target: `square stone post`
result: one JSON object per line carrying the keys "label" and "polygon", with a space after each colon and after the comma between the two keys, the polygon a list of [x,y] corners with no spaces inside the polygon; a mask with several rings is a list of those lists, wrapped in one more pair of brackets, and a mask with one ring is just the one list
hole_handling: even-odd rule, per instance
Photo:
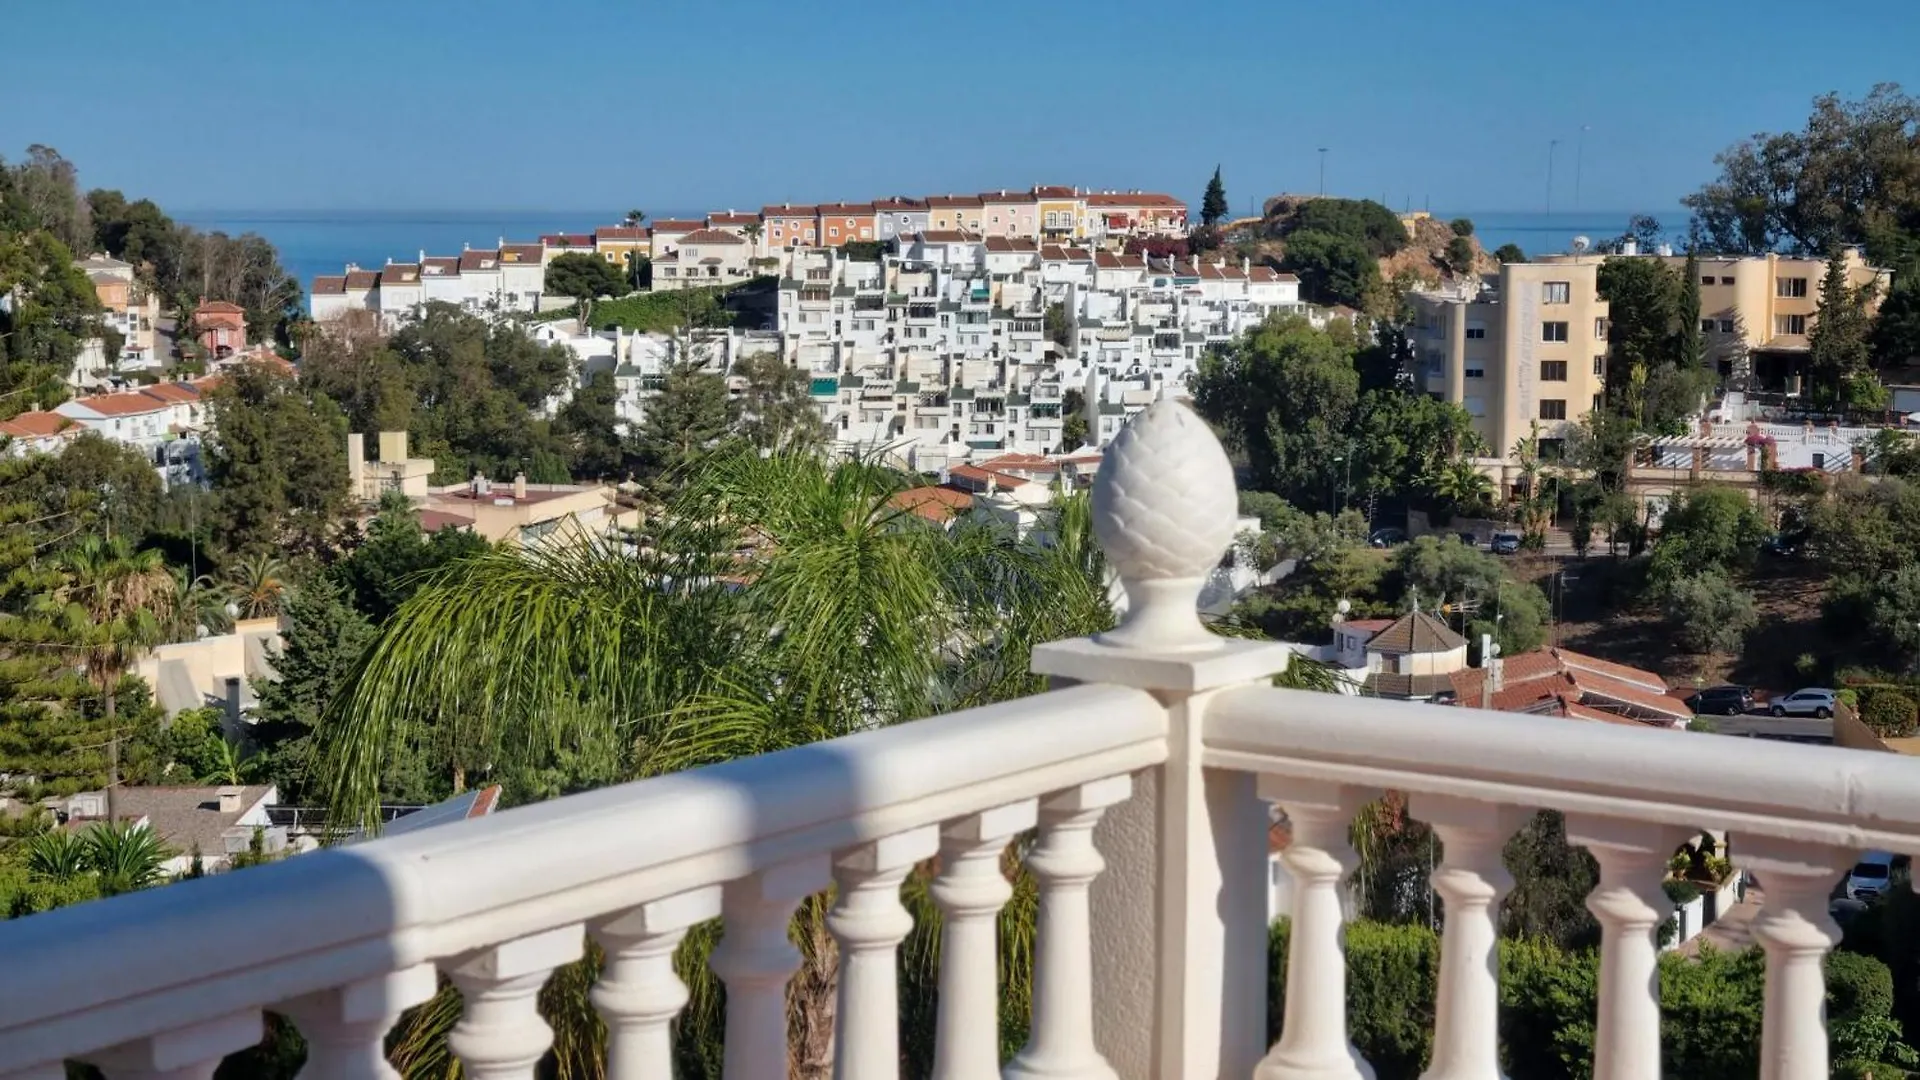
{"label": "square stone post", "polygon": [[1134,797],[1108,810],[1095,838],[1108,867],[1092,887],[1094,1030],[1097,1047],[1123,1079],[1249,1077],[1265,1052],[1269,813],[1251,774],[1204,768],[1202,735],[1206,705],[1220,689],[1269,679],[1288,665],[1293,649],[1282,643],[1219,638],[1200,624],[1197,594],[1233,539],[1238,507],[1230,464],[1205,424],[1183,405],[1164,399],[1138,415],[1107,449],[1093,492],[1094,531],[1126,591],[1125,616],[1113,632],[1040,646],[1032,658],[1035,672],[1075,682],[1105,683],[1148,690],[1168,709],[1168,760],[1136,777]]}

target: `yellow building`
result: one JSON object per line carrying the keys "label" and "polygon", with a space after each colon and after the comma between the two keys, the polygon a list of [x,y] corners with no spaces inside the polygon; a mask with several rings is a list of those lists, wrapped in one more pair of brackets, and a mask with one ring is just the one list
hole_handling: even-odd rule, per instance
{"label": "yellow building", "polygon": [[1412,333],[1417,377],[1427,392],[1464,407],[1494,458],[1512,459],[1516,445],[1538,426],[1545,456],[1557,454],[1569,428],[1601,401],[1606,369],[1608,305],[1598,296],[1597,277],[1601,256],[1549,256],[1537,262],[1503,264],[1496,282],[1476,291],[1412,293],[1415,322]]}
{"label": "yellow building", "polygon": [[652,229],[647,226],[610,226],[596,228],[594,235],[594,250],[606,261],[623,270],[627,267],[629,254],[634,253],[652,259]]}
{"label": "yellow building", "polygon": [[1041,239],[1057,241],[1082,238],[1087,235],[1086,226],[1087,205],[1085,196],[1077,188],[1061,186],[1036,186],[1032,191],[1038,202],[1037,210]]}
{"label": "yellow building", "polygon": [[[1705,334],[1709,355],[1719,355],[1723,375],[1734,375],[1733,365],[1743,354],[1750,364],[1755,389],[1798,391],[1826,267],[1825,259],[1768,254],[1757,256],[1703,256],[1697,259],[1701,300],[1700,330]],[[1874,285],[1875,304],[1885,296],[1892,278],[1889,271],[1868,266],[1856,248],[1845,252],[1849,284],[1855,288]],[[1677,272],[1685,272],[1685,255],[1657,255]]]}

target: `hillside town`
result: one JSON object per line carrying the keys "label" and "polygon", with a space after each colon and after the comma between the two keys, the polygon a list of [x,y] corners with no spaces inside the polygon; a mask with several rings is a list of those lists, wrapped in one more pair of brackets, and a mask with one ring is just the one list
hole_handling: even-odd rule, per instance
{"label": "hillside town", "polygon": [[[1026,1077],[1126,1078],[1893,1077],[1920,1070],[1920,808],[1920,121],[1920,99],[1886,84],[1727,147],[1670,219],[1512,232],[1329,185],[1317,143],[1249,199],[1236,159],[1188,166],[1197,194],[1055,184],[872,198],[769,167],[783,189],[853,197],[526,229],[453,250],[439,230],[380,262],[339,262],[362,238],[297,262],[262,233],[187,222],[36,144],[0,163],[0,943],[20,978],[0,990],[0,1075]],[[1587,127],[1546,147],[1578,193]]]}

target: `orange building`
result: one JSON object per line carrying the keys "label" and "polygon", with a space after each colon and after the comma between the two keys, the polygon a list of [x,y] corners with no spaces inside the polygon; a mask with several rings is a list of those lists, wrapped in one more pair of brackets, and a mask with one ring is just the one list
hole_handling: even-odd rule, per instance
{"label": "orange building", "polygon": [[246,351],[247,339],[244,308],[228,302],[203,300],[195,310],[192,317],[192,326],[195,337],[209,358],[221,359]]}
{"label": "orange building", "polygon": [[817,207],[812,205],[783,204],[762,207],[761,215],[764,225],[764,242],[768,249],[814,246],[818,243],[818,229]]}
{"label": "orange building", "polygon": [[871,241],[876,239],[875,207],[871,204],[828,203],[817,206],[816,234],[822,246],[839,247],[851,241]]}

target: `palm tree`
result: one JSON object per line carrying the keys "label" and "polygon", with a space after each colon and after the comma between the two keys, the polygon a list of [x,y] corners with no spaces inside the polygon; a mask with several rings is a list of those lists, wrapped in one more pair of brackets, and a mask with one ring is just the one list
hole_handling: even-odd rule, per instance
{"label": "palm tree", "polygon": [[[872,460],[832,465],[818,455],[723,453],[707,458],[650,524],[637,557],[600,544],[566,549],[501,549],[468,560],[422,586],[380,629],[319,733],[336,815],[371,822],[393,745],[429,744],[460,786],[477,770],[538,765],[559,745],[610,760],[614,774],[636,780],[1039,691],[1028,662],[1035,643],[1098,632],[1113,625],[1107,572],[1085,496],[1061,496],[1040,529],[1023,541],[996,530],[962,524],[949,532],[889,504],[912,480]],[[837,965],[822,895],[800,905],[793,926],[804,961],[792,984],[794,1075],[818,1076],[829,1058]],[[605,1036],[586,997],[599,960],[589,958],[557,973],[542,995],[542,1011],[555,1032],[559,1076],[599,1076]],[[718,1045],[722,993],[705,962],[719,928],[696,927],[676,958],[692,998],[677,1027],[689,1075],[699,1075]],[[937,985],[939,918],[925,891],[931,868],[922,868],[904,889],[918,923],[901,956],[908,965],[906,1021],[931,1031],[933,986]],[[1006,859],[1016,896],[1002,914],[1004,1014],[1024,1024],[1035,898],[1015,844]],[[445,1034],[459,1017],[459,998],[450,990],[411,1014],[396,1034],[394,1061],[409,1076],[450,1076]],[[1312,681],[1304,661],[1290,679]]]}
{"label": "palm tree", "polygon": [[246,556],[230,567],[226,575],[226,589],[241,618],[254,619],[279,615],[288,587],[285,564],[268,553],[262,552]]}
{"label": "palm tree", "polygon": [[226,590],[220,587],[210,575],[194,576],[187,567],[174,567],[170,570],[175,601],[165,622],[166,639],[176,641],[192,640],[203,628],[210,633],[225,632],[230,626],[232,617],[227,611],[228,603]]}
{"label": "palm tree", "polygon": [[625,216],[625,222],[628,227],[637,227],[645,220],[647,216],[645,212],[639,209],[630,209]]}
{"label": "palm tree", "polygon": [[1445,465],[1433,479],[1432,491],[1436,497],[1448,503],[1457,514],[1489,504],[1493,493],[1492,481],[1466,460],[1455,460]]}
{"label": "palm tree", "polygon": [[146,825],[127,822],[108,822],[94,825],[86,831],[85,842],[91,866],[98,878],[101,893],[108,896],[147,888],[159,883],[164,876],[163,867],[172,853]]}
{"label": "palm tree", "polygon": [[62,644],[81,653],[85,675],[103,695],[109,750],[108,821],[116,821],[119,735],[116,723],[116,700],[119,681],[144,650],[164,640],[164,626],[174,607],[174,580],[155,550],[134,551],[124,535],[110,538],[87,536],[57,558],[65,581],[41,602],[42,613],[56,629]]}
{"label": "palm tree", "polygon": [[763,231],[762,225],[757,221],[750,221],[742,227],[742,231],[752,247],[755,255],[759,253],[759,241]]}

